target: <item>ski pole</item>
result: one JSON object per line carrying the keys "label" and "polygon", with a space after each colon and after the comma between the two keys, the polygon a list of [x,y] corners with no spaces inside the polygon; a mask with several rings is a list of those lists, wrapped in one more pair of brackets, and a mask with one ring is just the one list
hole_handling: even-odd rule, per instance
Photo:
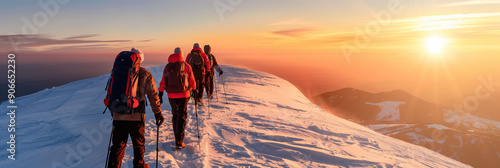
{"label": "ski pole", "polygon": [[157,126],[157,137],[156,141],[157,139],[156,144],[156,168],[158,168],[158,158],[159,146],[158,148],[159,140],[159,126]]}
{"label": "ski pole", "polygon": [[111,145],[111,141],[113,136],[114,126],[112,126],[112,131],[111,131],[109,143],[108,148],[106,160],[105,167],[106,168],[108,167],[109,156],[110,154]]}

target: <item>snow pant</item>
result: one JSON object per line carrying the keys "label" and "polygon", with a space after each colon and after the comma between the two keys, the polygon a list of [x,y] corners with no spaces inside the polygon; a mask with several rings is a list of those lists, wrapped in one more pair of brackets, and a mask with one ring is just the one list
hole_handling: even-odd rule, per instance
{"label": "snow pant", "polygon": [[134,168],[144,168],[145,163],[144,162],[144,158],[145,146],[144,148],[145,139],[144,134],[145,130],[145,126],[144,122],[140,121],[113,121],[113,128],[114,126],[112,141],[113,144],[111,148],[109,159],[108,168],[120,168],[121,166],[122,160],[124,156],[128,138],[128,135],[130,135],[133,145],[134,157],[133,162]]}
{"label": "snow pant", "polygon": [[189,99],[190,98],[169,98],[169,102],[171,106],[172,110],[173,117],[172,118],[172,124],[175,138],[176,144],[177,145],[183,142],[185,134],[185,130],[187,115],[187,107]]}
{"label": "snow pant", "polygon": [[205,80],[206,81],[205,85],[206,93],[207,91],[207,96],[210,98],[212,98],[214,87],[214,74],[212,70],[211,72],[207,73]]}
{"label": "snow pant", "polygon": [[196,102],[202,102],[203,95],[204,89],[204,80],[205,82],[204,78],[205,80],[204,74],[203,76],[199,78],[195,78],[197,86],[196,87],[197,89],[194,94],[195,94],[194,97]]}

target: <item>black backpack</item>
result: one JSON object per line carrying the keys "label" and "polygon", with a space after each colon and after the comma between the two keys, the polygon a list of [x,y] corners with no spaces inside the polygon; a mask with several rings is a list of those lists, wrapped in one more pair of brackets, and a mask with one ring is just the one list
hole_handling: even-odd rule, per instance
{"label": "black backpack", "polygon": [[210,64],[211,65],[207,68],[211,68],[209,69],[213,68],[214,60],[213,55],[209,52],[211,52],[211,48],[210,45],[205,45],[204,48],[205,53],[207,56],[209,60]]}
{"label": "black backpack", "polygon": [[178,62],[168,63],[165,68],[164,73],[163,71],[165,77],[164,81],[166,85],[165,88],[166,92],[171,93],[183,93],[188,90],[189,86],[188,75],[186,71],[188,67],[184,61],[180,61]]}
{"label": "black backpack", "polygon": [[136,95],[138,84],[139,72],[141,59],[139,54],[133,52],[127,51],[123,51],[117,55],[114,63],[112,72],[110,78],[106,87],[107,93],[104,103],[110,110],[110,111],[122,114],[131,114],[134,112],[134,108],[137,108],[139,104],[138,100],[136,99]]}
{"label": "black backpack", "polygon": [[204,78],[205,70],[204,60],[202,56],[201,55],[200,51],[192,51],[190,55],[189,63],[192,68],[193,73],[196,79],[202,79]]}

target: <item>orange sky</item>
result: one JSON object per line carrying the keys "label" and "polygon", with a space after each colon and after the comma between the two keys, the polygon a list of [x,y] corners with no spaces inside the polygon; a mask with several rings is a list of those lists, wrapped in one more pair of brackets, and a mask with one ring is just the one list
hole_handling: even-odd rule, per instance
{"label": "orange sky", "polygon": [[[24,62],[58,61],[62,62],[109,61],[121,50],[127,50],[133,46],[141,48],[146,54],[147,65],[162,65],[175,47],[181,47],[186,54],[195,42],[211,45],[219,61],[224,64],[242,66],[275,74],[292,82],[309,96],[346,87],[352,87],[373,92],[401,89],[433,102],[452,102],[474,92],[474,88],[479,84],[477,78],[491,74],[497,79],[498,63],[500,26],[499,1],[461,0],[434,1],[430,0],[416,1],[391,0],[381,1],[308,1],[292,0],[285,3],[281,1],[230,1],[200,1],[196,3],[180,2],[126,2],[118,3],[113,1],[96,3],[72,1],[67,4],[59,4],[59,10],[41,27],[31,20],[36,12],[45,10],[36,3],[4,2],[1,16],[7,23],[4,29],[0,30],[1,51],[13,51],[16,45],[18,55],[25,55]],[[425,39],[436,36],[447,40],[440,54],[432,54],[426,49]],[[36,25],[36,33],[26,32],[24,18]]]}

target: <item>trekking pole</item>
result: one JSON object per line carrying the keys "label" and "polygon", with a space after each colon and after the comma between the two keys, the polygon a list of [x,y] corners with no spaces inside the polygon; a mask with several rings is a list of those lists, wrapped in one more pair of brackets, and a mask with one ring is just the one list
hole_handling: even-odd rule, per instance
{"label": "trekking pole", "polygon": [[224,78],[223,74],[221,74],[223,86],[223,90],[226,101],[226,105],[228,103],[227,100],[227,96],[225,88],[226,87]]}
{"label": "trekking pole", "polygon": [[109,143],[108,148],[106,160],[105,167],[106,168],[108,167],[109,155],[110,154],[111,142],[113,136],[114,126],[112,126],[112,131],[111,131]]}
{"label": "trekking pole", "polygon": [[208,102],[208,107],[209,117],[209,119],[211,114],[210,109],[210,103],[211,101],[209,97]]}
{"label": "trekking pole", "polygon": [[[217,95],[215,95],[217,99],[216,98],[217,102],[218,104],[218,97],[219,99],[218,95],[218,91],[216,83],[217,83],[217,80],[214,80],[214,87],[216,94]],[[214,79],[216,77],[214,74]]]}
{"label": "trekking pole", "polygon": [[156,144],[156,168],[158,168],[158,158],[159,146],[158,148],[159,140],[159,126],[157,126],[157,137],[156,141],[157,139]]}
{"label": "trekking pole", "polygon": [[[206,83],[208,83],[207,86],[208,86],[206,90],[207,93],[208,105],[209,119],[210,117],[210,108],[211,98],[213,98],[213,94],[212,96],[213,93],[209,91],[211,90],[209,89],[213,89],[212,87],[214,86],[210,85],[210,80]],[[212,77],[212,81],[213,83],[213,79]],[[210,93],[210,96],[209,94]]]}
{"label": "trekking pole", "polygon": [[198,137],[199,150],[201,151],[200,139],[199,126],[198,113],[198,109],[197,107],[198,105],[195,100],[195,108],[196,118],[197,122],[196,123],[197,127]]}

